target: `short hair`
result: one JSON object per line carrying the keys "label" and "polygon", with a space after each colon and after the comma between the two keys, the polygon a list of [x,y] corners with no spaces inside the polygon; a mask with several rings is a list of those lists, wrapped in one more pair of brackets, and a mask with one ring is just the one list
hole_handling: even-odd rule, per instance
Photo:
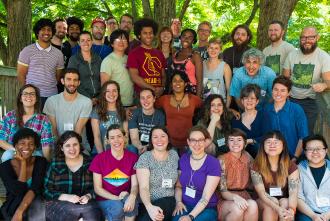
{"label": "short hair", "polygon": [[208,132],[207,128],[201,125],[196,125],[192,127],[188,132],[188,139],[190,139],[190,136],[192,133],[197,131],[202,133],[205,139],[211,139],[210,133]]}
{"label": "short hair", "polygon": [[242,88],[240,94],[240,99],[246,98],[247,97],[252,93],[254,93],[257,99],[259,100],[261,95],[261,88],[256,84],[248,84]]}
{"label": "short hair", "polygon": [[79,39],[80,41],[80,36],[85,34],[89,35],[92,40],[92,36],[91,32],[87,31],[82,31],[79,35]]}
{"label": "short hair", "polygon": [[171,21],[171,25],[172,25],[174,21],[178,20],[180,23],[181,25],[182,21],[178,18],[172,18]]}
{"label": "short hair", "polygon": [[140,94],[144,91],[150,91],[150,93],[154,96],[152,97],[156,97],[155,91],[151,90],[153,89],[147,88],[142,88],[140,91],[139,95],[142,95]]}
{"label": "short hair", "polygon": [[109,132],[113,130],[116,130],[117,129],[121,131],[124,136],[125,136],[126,133],[124,129],[118,124],[113,124],[109,126],[106,133],[106,138],[109,139]]}
{"label": "short hair", "polygon": [[151,27],[153,31],[153,34],[156,35],[158,30],[158,25],[153,19],[147,18],[142,18],[134,23],[134,33],[136,37],[140,40],[140,38],[141,32],[144,27]]}
{"label": "short hair", "polygon": [[113,31],[110,36],[110,45],[112,45],[116,39],[121,38],[119,37],[124,36],[129,44],[129,36],[127,32],[123,30],[119,29],[117,29]]}
{"label": "short hair", "polygon": [[66,74],[71,73],[78,75],[78,80],[80,80],[80,74],[78,70],[79,69],[71,68],[66,68],[64,71],[63,76],[63,80],[65,78]]}
{"label": "short hair", "polygon": [[269,25],[273,24],[277,24],[281,26],[279,27],[283,28],[281,29],[284,30],[284,23],[278,20],[275,20],[271,21]]}
{"label": "short hair", "polygon": [[84,151],[84,147],[82,145],[82,138],[77,132],[73,131],[65,131],[59,138],[57,142],[57,143],[55,151],[55,156],[53,156],[57,159],[61,159],[65,158],[64,154],[62,150],[63,146],[68,140],[72,138],[76,138],[78,141],[80,148],[80,152],[78,153],[82,153]]}
{"label": "short hair", "polygon": [[63,22],[67,23],[67,21],[63,18],[58,18],[54,20],[53,23],[53,24],[56,29],[56,23],[59,22]]}
{"label": "short hair", "polygon": [[254,58],[258,58],[260,62],[260,66],[261,65],[264,63],[265,59],[265,54],[264,56],[263,52],[256,48],[251,48],[249,49],[243,53],[242,58],[242,63],[245,64],[246,60],[251,57]]}
{"label": "short hair", "polygon": [[198,31],[202,25],[205,25],[209,26],[210,30],[212,30],[212,24],[208,21],[202,21],[198,26]]}
{"label": "short hair", "polygon": [[197,34],[195,30],[189,28],[185,28],[187,29],[182,30],[180,36],[181,36],[186,32],[190,32],[193,34],[194,40],[193,38],[193,43],[194,45],[197,41]]}
{"label": "short hair", "polygon": [[38,34],[42,28],[46,27],[50,27],[52,30],[52,35],[54,35],[56,31],[55,28],[54,24],[53,23],[50,19],[46,18],[42,18],[38,20],[33,27],[33,31],[35,35],[35,36],[38,40]]}
{"label": "short hair", "polygon": [[276,77],[273,82],[272,86],[272,90],[274,88],[275,84],[280,84],[285,86],[285,88],[286,86],[288,90],[290,93],[292,86],[292,81],[288,78],[282,75],[281,75],[277,77]]}
{"label": "short hair", "polygon": [[247,33],[248,38],[249,36],[247,43],[249,44],[251,41],[253,37],[252,33],[248,26],[244,24],[239,24],[241,25],[237,25],[233,30],[231,34],[231,38],[234,43],[234,36],[236,32],[239,28],[244,29]]}
{"label": "short hair", "polygon": [[113,16],[110,16],[105,19],[106,22],[111,19],[117,20],[115,21],[118,23],[117,19]]}
{"label": "short hair", "polygon": [[36,132],[29,128],[21,128],[14,134],[13,139],[13,146],[15,147],[20,140],[28,138],[33,138],[36,149],[37,148],[41,147],[41,141],[40,137]]}
{"label": "short hair", "polygon": [[84,26],[84,24],[81,19],[80,19],[76,17],[72,16],[72,17],[67,18],[67,20],[66,20],[68,25],[68,29],[71,25],[75,24],[79,26],[81,32],[82,30],[83,32]]}
{"label": "short hair", "polygon": [[218,44],[220,46],[220,50],[222,48],[223,44],[221,38],[215,37],[216,38],[211,38],[209,41],[209,45],[212,44]]}
{"label": "short hair", "polygon": [[304,138],[302,144],[303,149],[306,150],[307,143],[311,141],[315,141],[314,140],[322,142],[322,143],[325,149],[326,148],[327,150],[328,146],[327,143],[325,139],[322,135],[318,134],[312,134],[314,135],[310,135]]}
{"label": "short hair", "polygon": [[238,128],[234,128],[232,129],[227,133],[226,138],[226,142],[228,146],[229,137],[231,136],[235,137],[239,137],[239,136],[243,138],[244,142],[245,145],[247,142],[247,137],[246,133],[242,130]]}
{"label": "short hair", "polygon": [[164,126],[157,125],[159,126],[154,126],[151,130],[149,136],[149,140],[148,149],[151,150],[154,148],[152,142],[152,135],[153,131],[157,130],[155,129],[159,129],[161,130],[165,133],[167,134],[168,138],[168,144],[166,150],[170,150],[172,147],[171,143],[170,142],[170,136],[168,131],[166,127]]}
{"label": "short hair", "polygon": [[123,14],[120,18],[119,23],[121,23],[123,17],[128,17],[132,20],[132,24],[134,22],[134,18],[131,14],[127,13]]}

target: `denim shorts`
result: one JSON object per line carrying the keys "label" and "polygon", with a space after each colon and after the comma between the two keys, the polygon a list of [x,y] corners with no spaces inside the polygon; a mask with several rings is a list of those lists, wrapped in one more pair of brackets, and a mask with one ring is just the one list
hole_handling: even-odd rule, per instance
{"label": "denim shorts", "polygon": [[98,201],[98,204],[102,211],[105,217],[108,221],[122,221],[125,216],[128,217],[132,217],[137,216],[138,212],[138,202],[136,198],[135,205],[133,211],[129,212],[124,212],[123,209],[125,203],[128,197],[127,195],[124,199],[120,200],[108,200]]}

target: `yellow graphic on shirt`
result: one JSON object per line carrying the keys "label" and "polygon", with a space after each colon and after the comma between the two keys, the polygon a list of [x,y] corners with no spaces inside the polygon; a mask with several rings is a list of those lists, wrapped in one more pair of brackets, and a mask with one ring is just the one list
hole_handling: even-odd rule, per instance
{"label": "yellow graphic on shirt", "polygon": [[160,60],[155,56],[151,56],[151,54],[146,52],[143,54],[145,55],[145,59],[142,67],[146,74],[151,77],[154,76],[159,76],[162,74],[159,72],[162,68],[162,65]]}
{"label": "yellow graphic on shirt", "polygon": [[116,187],[120,186],[124,184],[129,181],[129,176],[128,176],[120,170],[118,169],[116,169],[107,175],[103,177],[104,180],[111,185],[116,186]]}

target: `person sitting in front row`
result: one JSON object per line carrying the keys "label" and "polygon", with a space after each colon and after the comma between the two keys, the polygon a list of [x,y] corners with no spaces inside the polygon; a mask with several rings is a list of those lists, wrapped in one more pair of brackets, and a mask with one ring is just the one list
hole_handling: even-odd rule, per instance
{"label": "person sitting in front row", "polygon": [[[0,176],[6,189],[6,200],[1,207],[1,211],[3,218],[7,221],[11,220],[22,221],[24,216],[26,218],[28,211],[35,206],[36,208],[39,201],[34,199],[41,195],[41,191],[43,184],[43,180],[46,170],[47,162],[45,158],[32,155],[36,148],[41,147],[39,135],[31,129],[27,128],[21,128],[13,135],[13,145],[15,148],[15,153],[13,159],[8,160],[0,165]],[[29,213],[29,218],[33,220],[39,220],[37,217],[38,214]]]}

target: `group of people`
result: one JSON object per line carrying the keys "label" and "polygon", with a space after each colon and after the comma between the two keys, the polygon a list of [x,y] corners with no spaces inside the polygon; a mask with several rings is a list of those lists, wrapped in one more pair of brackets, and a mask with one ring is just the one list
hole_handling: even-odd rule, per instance
{"label": "group of people", "polygon": [[314,127],[317,116],[316,95],[330,88],[330,56],[316,45],[319,37],[315,27],[306,27],[301,32],[299,50],[283,40],[285,26],[279,21],[274,21],[269,24],[268,34],[272,44],[262,51],[249,47],[253,35],[246,25],[237,25],[231,34],[233,45],[222,52],[222,41],[218,38],[209,39],[212,31],[212,24],[206,20],[199,24],[197,31],[188,28],[181,31],[181,20],[172,18],[171,27],[162,27],[158,33],[158,24],[152,19],[144,18],[134,22],[132,15],[124,14],[118,22],[113,16],[106,19],[96,18],[91,22],[91,32],[84,30],[84,23],[78,18],[58,19],[53,22],[45,18],[38,20],[33,28],[37,42],[24,48],[19,55],[17,69],[18,79],[22,86],[17,96],[17,107],[5,115],[0,124],[0,147],[5,150],[1,157],[0,174],[7,191],[7,198],[1,209],[1,215],[7,220],[118,220],[172,220],[176,221],[241,220],[319,220],[325,221],[330,219],[330,193],[326,187],[330,181],[330,165],[327,158],[328,147],[324,137],[314,134]]}

